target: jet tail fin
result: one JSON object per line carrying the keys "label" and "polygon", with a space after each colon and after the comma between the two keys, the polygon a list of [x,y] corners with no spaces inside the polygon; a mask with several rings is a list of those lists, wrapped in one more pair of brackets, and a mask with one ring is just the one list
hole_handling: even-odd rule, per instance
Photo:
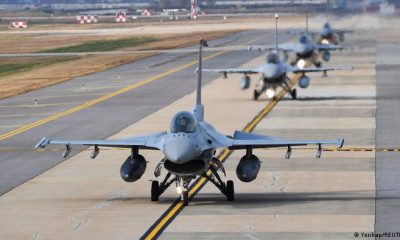
{"label": "jet tail fin", "polygon": [[306,22],[306,33],[308,36],[309,32],[309,11],[308,7],[309,7],[307,3],[306,16],[305,22],[306,20],[305,24]]}
{"label": "jet tail fin", "polygon": [[277,54],[279,53],[278,50],[279,52],[278,43],[278,18],[279,18],[278,14],[275,14],[275,26],[276,24],[275,29],[275,50]]}
{"label": "jet tail fin", "polygon": [[196,104],[193,110],[194,115],[197,120],[199,121],[203,121],[204,119],[204,108],[201,102],[202,79],[202,51],[203,47],[208,47],[207,42],[206,40],[202,39],[200,40],[199,49],[199,56],[197,73],[198,75],[197,85],[196,96]]}

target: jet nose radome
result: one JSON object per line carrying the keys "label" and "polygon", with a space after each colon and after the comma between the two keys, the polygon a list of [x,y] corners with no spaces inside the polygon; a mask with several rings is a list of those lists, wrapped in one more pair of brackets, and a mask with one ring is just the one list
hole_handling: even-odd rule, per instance
{"label": "jet nose radome", "polygon": [[264,67],[263,72],[264,77],[269,78],[267,79],[272,79],[276,78],[277,73],[278,69],[278,68],[277,64],[268,64]]}
{"label": "jet nose radome", "polygon": [[321,35],[324,37],[328,36],[330,33],[329,29],[324,28],[321,32]]}
{"label": "jet nose radome", "polygon": [[164,153],[167,159],[176,163],[184,163],[188,161],[192,160],[197,156],[199,155],[198,150],[199,149],[198,145],[191,141],[191,139],[186,136],[183,135],[179,136],[175,135],[167,140],[164,146]]}

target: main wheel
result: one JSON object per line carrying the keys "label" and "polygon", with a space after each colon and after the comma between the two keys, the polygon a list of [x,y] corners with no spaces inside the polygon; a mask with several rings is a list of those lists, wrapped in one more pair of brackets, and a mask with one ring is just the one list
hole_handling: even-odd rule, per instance
{"label": "main wheel", "polygon": [[159,199],[160,191],[159,182],[157,181],[152,181],[151,190],[151,201],[158,201]]}
{"label": "main wheel", "polygon": [[188,191],[183,191],[182,194],[182,198],[184,206],[188,206],[189,204],[189,196]]}
{"label": "main wheel", "polygon": [[253,100],[257,101],[260,95],[256,89],[254,89],[253,98]]}
{"label": "main wheel", "polygon": [[293,89],[290,93],[293,100],[295,100],[297,97],[297,90],[295,89]]}
{"label": "main wheel", "polygon": [[227,194],[226,196],[228,201],[234,201],[234,185],[233,181],[229,180],[228,182],[227,180]]}

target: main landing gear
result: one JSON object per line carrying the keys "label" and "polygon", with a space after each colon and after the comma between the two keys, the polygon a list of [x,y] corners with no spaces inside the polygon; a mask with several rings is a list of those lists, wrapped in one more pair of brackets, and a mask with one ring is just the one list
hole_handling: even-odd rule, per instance
{"label": "main landing gear", "polygon": [[292,100],[296,100],[297,98],[297,90],[295,88],[293,89],[292,90],[286,81],[283,86],[284,90],[285,90],[291,95],[292,99]]}
{"label": "main landing gear", "polygon": [[234,201],[234,185],[233,181],[229,180],[225,183],[226,182],[223,182],[218,173],[219,168],[224,174],[225,176],[225,171],[222,164],[221,163],[218,159],[214,158],[211,165],[210,166],[211,175],[203,174],[203,178],[204,177],[216,186],[221,192],[221,193],[225,195],[227,199],[227,201]]}
{"label": "main landing gear", "polygon": [[254,89],[253,96],[253,100],[256,101],[257,101],[260,95],[262,95],[256,90],[258,89]]}
{"label": "main landing gear", "polygon": [[297,96],[297,90],[296,89],[292,89],[290,92],[290,94],[293,100],[296,100]]}
{"label": "main landing gear", "polygon": [[[179,176],[174,176],[170,173],[167,173],[164,180],[160,183],[157,181],[152,181],[151,188],[151,201],[158,201],[160,197],[164,192],[169,187],[175,182],[177,187],[177,191],[181,194],[181,200],[185,206],[189,205],[190,198],[189,193],[189,187],[190,183],[196,176],[187,176],[183,177]],[[202,176],[214,184],[226,197],[228,201],[234,201],[234,183],[230,180],[224,183],[218,173],[218,170],[221,170],[225,176],[225,171],[221,162],[217,159],[213,158],[210,164],[210,169],[211,174],[209,175],[205,173]]]}

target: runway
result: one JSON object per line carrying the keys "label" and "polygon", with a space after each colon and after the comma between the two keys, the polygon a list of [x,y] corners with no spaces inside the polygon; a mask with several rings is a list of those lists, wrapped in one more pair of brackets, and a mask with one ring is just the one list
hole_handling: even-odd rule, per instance
{"label": "runway", "polygon": [[[321,159],[315,159],[316,148],[294,149],[291,160],[284,160],[285,149],[270,149],[254,151],[263,162],[258,178],[253,183],[243,183],[236,178],[235,170],[243,151],[234,151],[226,160],[227,179],[234,179],[236,196],[235,202],[226,202],[225,198],[212,184],[206,184],[192,200],[189,206],[183,208],[169,220],[164,217],[171,213],[170,207],[178,198],[174,188],[168,189],[157,203],[150,202],[150,180],[154,179],[153,170],[162,156],[158,151],[142,151],[148,162],[146,174],[136,183],[122,182],[118,169],[130,152],[123,150],[103,150],[95,161],[89,159],[90,151],[75,151],[73,156],[66,161],[61,161],[57,147],[44,152],[22,151],[0,151],[0,180],[1,184],[0,211],[1,239],[143,239],[152,232],[161,239],[354,239],[355,234],[397,230],[396,205],[397,200],[396,161],[399,153],[328,151],[324,152]],[[195,64],[186,66],[197,58],[193,55],[168,62],[172,55],[159,55],[104,72],[87,76],[0,102],[0,134],[3,138],[0,149],[30,150],[35,142],[43,136],[77,139],[89,138],[120,138],[168,129],[170,119],[177,110],[190,110],[194,102]],[[260,119],[254,123],[254,132],[290,139],[328,139],[345,138],[345,147],[352,148],[398,147],[395,122],[388,122],[397,112],[389,111],[397,106],[395,89],[396,63],[392,63],[393,53],[387,44],[376,45],[374,33],[348,36],[346,43],[362,46],[358,50],[333,54],[330,65],[353,65],[357,68],[351,72],[331,72],[326,79],[317,74],[310,74],[312,84],[306,89],[298,89],[298,101],[293,101],[286,95]],[[265,99],[255,102],[251,100],[251,91],[240,91],[238,85],[239,75],[224,79],[217,74],[204,74],[205,86],[203,90],[206,120],[223,133],[232,134],[234,130],[244,128],[261,111],[269,107],[270,102]],[[241,52],[207,53],[206,67],[256,66],[264,62],[265,55],[245,51]],[[219,40],[232,44],[253,41],[258,44],[273,40],[271,33],[264,36],[262,31],[248,31]],[[149,79],[155,79],[137,87],[132,87]],[[163,225],[157,229],[153,227],[159,220]],[[23,126],[34,126],[25,131]],[[97,101],[91,105],[84,105],[92,101]]]}

